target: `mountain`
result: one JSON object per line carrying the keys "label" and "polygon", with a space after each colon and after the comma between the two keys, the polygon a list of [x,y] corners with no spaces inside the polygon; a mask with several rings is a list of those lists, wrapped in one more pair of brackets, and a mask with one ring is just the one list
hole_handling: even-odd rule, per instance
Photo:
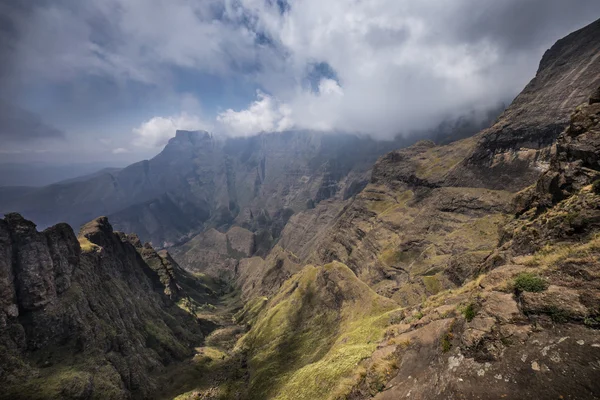
{"label": "mountain", "polygon": [[0,187],[13,186],[24,186],[39,187],[72,179],[76,179],[79,177],[96,173],[104,169],[109,170],[114,170],[118,169],[105,162],[81,163],[63,164],[41,163],[6,163],[0,162]]}
{"label": "mountain", "polygon": [[162,152],[151,160],[139,162],[117,171],[108,171],[80,179],[55,184],[9,199],[0,206],[3,210],[20,212],[44,227],[63,220],[76,227],[98,215],[108,215],[117,228],[127,231],[135,231],[144,239],[163,247],[179,241],[208,227],[228,226],[234,223],[255,228],[263,223],[259,219],[267,218],[266,225],[283,224],[288,209],[297,211],[342,191],[348,197],[368,179],[363,175],[378,156],[400,145],[402,139],[392,142],[378,142],[367,137],[313,132],[288,132],[280,134],[265,134],[254,137],[218,139],[205,132],[178,131]]}
{"label": "mountain", "polygon": [[289,216],[335,196],[348,198],[360,191],[369,180],[368,171],[377,158],[388,151],[414,143],[418,137],[429,136],[444,140],[477,133],[482,123],[497,115],[497,110],[491,110],[484,116],[471,113],[456,121],[448,120],[431,132],[419,132],[389,141],[376,141],[367,136],[309,131],[293,131],[238,138],[216,138],[206,132],[178,131],[161,153],[149,160],[139,162],[122,169],[105,169],[36,189],[2,188],[0,195],[0,212],[20,212],[44,228],[63,221],[77,227],[99,215],[107,215],[118,230],[137,233],[142,239],[158,247],[168,247],[182,242],[211,228],[223,230],[233,226],[239,226],[262,235],[268,248],[278,237]]}
{"label": "mountain", "polygon": [[542,170],[547,169],[550,147],[558,136],[568,125],[571,112],[574,108],[588,99],[592,90],[600,85],[598,41],[600,37],[600,23],[597,21],[560,40],[545,53],[541,61],[535,78],[531,81],[494,124],[478,136],[478,141],[471,152],[453,172],[448,175],[447,180],[455,185],[517,191],[534,183]]}
{"label": "mountain", "polygon": [[180,308],[176,302],[186,299],[200,303],[210,298],[211,293],[200,286],[195,289],[187,285],[192,279],[165,254],[157,253],[149,246],[142,246],[137,237],[113,231],[106,218],[99,218],[85,225],[77,238],[68,224],[59,224],[38,233],[33,223],[16,214],[8,214],[0,223],[0,333],[3,390],[0,397],[9,399],[86,398],[128,398],[131,394],[141,398],[149,397],[159,384],[156,373],[172,363],[193,357],[195,344],[200,343],[208,325]]}
{"label": "mountain", "polygon": [[[87,206],[111,207],[119,225],[145,232],[146,237],[192,236],[182,244],[158,252],[135,235],[115,232],[104,216],[83,225],[78,238],[65,223],[37,232],[34,224],[13,213],[0,222],[0,380],[6,398],[324,399],[572,398],[596,399],[600,393],[597,377],[600,355],[600,77],[600,20],[560,40],[545,54],[535,78],[493,124],[476,135],[441,145],[425,140],[384,153],[371,165],[368,160],[384,146],[365,138],[296,132],[220,141],[205,133],[179,132],[156,158],[84,181],[40,189],[45,196],[56,190],[66,196],[50,197],[54,205],[69,201],[77,218],[83,218]],[[25,190],[19,202],[33,202],[33,194]]]}

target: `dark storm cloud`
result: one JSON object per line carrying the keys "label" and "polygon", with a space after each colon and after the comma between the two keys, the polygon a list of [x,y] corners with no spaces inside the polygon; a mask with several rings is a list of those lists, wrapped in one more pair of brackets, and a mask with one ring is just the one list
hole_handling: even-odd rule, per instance
{"label": "dark storm cloud", "polygon": [[459,0],[465,3],[464,11],[456,15],[447,17],[456,19],[457,40],[464,42],[470,42],[482,40],[489,40],[502,46],[507,55],[514,51],[518,51],[534,49],[541,43],[547,43],[558,39],[562,36],[600,17],[600,1],[594,0],[506,0],[490,2],[478,2]]}
{"label": "dark storm cloud", "polygon": [[36,115],[13,104],[0,100],[0,141],[21,142],[28,142],[43,139],[51,139],[64,138],[64,133],[60,130],[46,124]]}

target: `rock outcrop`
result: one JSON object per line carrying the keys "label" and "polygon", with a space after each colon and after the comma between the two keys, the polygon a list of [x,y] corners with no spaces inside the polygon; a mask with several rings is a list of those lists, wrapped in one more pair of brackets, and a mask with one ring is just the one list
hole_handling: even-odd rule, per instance
{"label": "rock outcrop", "polygon": [[547,167],[550,156],[549,148],[569,123],[569,116],[574,108],[588,99],[591,92],[600,85],[600,52],[597,44],[600,40],[600,19],[560,40],[545,53],[540,63],[536,76],[526,87],[492,126],[477,136],[478,141],[468,157],[448,175],[448,182],[454,185],[518,191],[532,184]]}
{"label": "rock outcrop", "polygon": [[160,255],[148,246],[143,246],[136,237],[114,232],[104,216],[83,226],[78,239],[67,224],[59,224],[39,233],[34,224],[17,214],[8,214],[0,223],[0,381],[3,389],[0,397],[13,399],[124,398],[147,398],[158,384],[156,373],[171,363],[193,355],[193,345],[202,339],[202,324],[195,317],[180,309],[170,298],[180,296],[175,268],[166,254]]}
{"label": "rock outcrop", "polygon": [[[516,196],[514,215],[502,225],[497,250],[482,262],[478,279],[456,290],[430,297],[388,330],[387,337],[380,345],[390,356],[384,360],[375,353],[365,364],[367,371],[349,396],[353,399],[392,399],[409,397],[433,399],[460,398],[516,398],[521,397],[594,399],[600,392],[600,387],[594,378],[600,353],[598,329],[600,325],[600,265],[598,261],[600,254],[600,189],[600,172],[598,138],[600,134],[600,106],[590,101],[576,108],[568,127],[557,139],[548,170],[539,177],[537,182]],[[392,379],[380,373],[383,368]]]}

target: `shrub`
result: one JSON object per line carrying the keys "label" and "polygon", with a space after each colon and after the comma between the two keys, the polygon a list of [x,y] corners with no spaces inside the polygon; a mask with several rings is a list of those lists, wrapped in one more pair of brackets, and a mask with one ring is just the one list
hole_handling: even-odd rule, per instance
{"label": "shrub", "polygon": [[471,322],[474,318],[476,314],[475,307],[476,306],[472,303],[469,303],[462,311],[462,313],[465,318],[468,322]]}
{"label": "shrub", "polygon": [[515,279],[514,283],[514,287],[517,292],[524,292],[522,291],[531,292],[540,292],[544,291],[547,287],[547,283],[540,277],[531,273],[524,272],[519,274]]}
{"label": "shrub", "polygon": [[590,317],[586,317],[584,321],[584,324],[589,327],[594,328],[600,328],[600,316],[592,317],[594,316]]}
{"label": "shrub", "polygon": [[453,337],[453,334],[449,332],[442,337],[441,344],[443,353],[447,353],[452,347],[452,345],[451,341]]}

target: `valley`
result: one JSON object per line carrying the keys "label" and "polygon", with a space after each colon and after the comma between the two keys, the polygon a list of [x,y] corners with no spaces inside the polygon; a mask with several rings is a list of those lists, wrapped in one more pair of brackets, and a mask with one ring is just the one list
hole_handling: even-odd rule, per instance
{"label": "valley", "polygon": [[365,136],[295,131],[222,139],[203,131],[178,130],[158,156],[121,169],[31,190],[12,192],[0,198],[4,217],[0,224],[0,399],[253,399],[304,400],[327,399],[592,399],[600,397],[600,142],[600,24],[598,20],[558,41],[542,58],[536,75],[501,115],[486,128],[467,134],[459,123],[450,140],[437,143],[426,137],[377,141]]}

